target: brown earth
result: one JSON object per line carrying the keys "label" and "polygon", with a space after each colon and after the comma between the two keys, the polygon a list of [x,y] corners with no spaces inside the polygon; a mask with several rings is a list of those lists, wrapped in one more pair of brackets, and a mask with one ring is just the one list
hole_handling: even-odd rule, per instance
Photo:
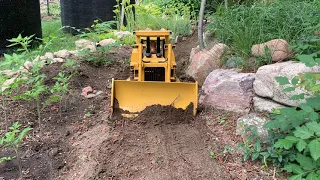
{"label": "brown earth", "polygon": [[[72,91],[63,101],[63,106],[59,108],[59,103],[53,104],[48,107],[42,112],[41,127],[40,134],[35,108],[32,104],[22,101],[9,101],[8,106],[10,110],[7,122],[1,121],[0,128],[4,129],[16,120],[25,126],[30,125],[34,128],[34,133],[31,132],[22,145],[20,152],[23,174],[25,179],[47,180],[112,179],[224,179],[229,180],[244,179],[273,179],[273,169],[260,170],[261,165],[250,162],[243,163],[240,152],[231,153],[223,150],[226,145],[234,146],[242,139],[235,134],[236,119],[241,115],[212,109],[206,109],[198,113],[196,117],[191,116],[190,110],[184,111],[168,107],[152,106],[144,110],[138,117],[131,119],[124,118],[118,115],[109,119],[110,85],[111,78],[125,79],[129,76],[128,61],[130,54],[130,47],[121,47],[107,56],[115,59],[115,64],[108,66],[94,67],[86,63],[81,63],[77,74],[71,81],[70,87]],[[187,65],[191,48],[197,46],[196,34],[185,41],[179,42],[175,51],[179,67],[178,72],[179,76],[184,76],[184,69]],[[19,173],[17,160],[0,163],[0,179],[18,179]],[[51,78],[55,76],[63,69],[73,71],[58,64],[51,64],[42,70],[48,77],[45,83],[49,85],[55,83]],[[81,96],[81,89],[90,85],[93,89],[104,91],[101,95],[87,100]],[[14,153],[10,149],[0,152],[0,157]],[[210,152],[214,153],[215,157],[210,157]],[[62,107],[61,117],[59,111]]]}

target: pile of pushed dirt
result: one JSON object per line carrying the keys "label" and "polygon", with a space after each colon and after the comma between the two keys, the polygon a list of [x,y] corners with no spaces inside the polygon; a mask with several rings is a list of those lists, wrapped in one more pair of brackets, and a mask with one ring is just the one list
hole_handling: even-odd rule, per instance
{"label": "pile of pushed dirt", "polygon": [[172,106],[168,106],[154,105],[147,107],[142,111],[141,111],[137,117],[131,118],[126,118],[121,115],[122,113],[126,113],[125,111],[119,110],[115,111],[114,115],[114,119],[126,121],[130,121],[140,125],[149,126],[155,126],[165,124],[172,124],[190,123],[190,121],[194,119],[193,114],[193,106],[191,103],[185,110],[181,108],[175,108]]}

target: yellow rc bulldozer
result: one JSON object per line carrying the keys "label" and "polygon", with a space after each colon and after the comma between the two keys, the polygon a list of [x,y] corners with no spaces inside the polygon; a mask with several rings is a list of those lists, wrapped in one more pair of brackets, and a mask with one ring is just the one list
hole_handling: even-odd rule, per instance
{"label": "yellow rc bulldozer", "polygon": [[193,107],[193,115],[196,116],[198,101],[198,82],[193,83],[181,82],[176,75],[176,62],[172,44],[168,41],[172,31],[166,30],[138,30],[133,33],[136,37],[136,41],[131,54],[130,68],[131,74],[129,78],[125,80],[116,80],[112,79],[111,102],[112,114],[115,108],[119,108],[128,113],[121,115],[129,117],[136,116],[147,107],[153,105],[172,106],[175,108],[181,108],[185,110],[191,103]]}

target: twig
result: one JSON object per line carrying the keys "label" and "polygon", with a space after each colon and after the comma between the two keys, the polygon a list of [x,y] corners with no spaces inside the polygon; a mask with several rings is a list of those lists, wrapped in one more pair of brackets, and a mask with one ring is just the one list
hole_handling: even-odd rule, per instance
{"label": "twig", "polygon": [[275,176],[276,172],[276,167],[274,167],[273,178],[275,180],[276,180]]}

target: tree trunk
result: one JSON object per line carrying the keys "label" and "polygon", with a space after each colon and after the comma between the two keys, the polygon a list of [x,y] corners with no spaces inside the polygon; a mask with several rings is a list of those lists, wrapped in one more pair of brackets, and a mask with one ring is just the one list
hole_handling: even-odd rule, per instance
{"label": "tree trunk", "polygon": [[198,38],[200,50],[204,49],[205,47],[204,48],[203,33],[203,19],[204,13],[206,2],[206,0],[201,0],[201,5],[199,15],[198,31]]}

